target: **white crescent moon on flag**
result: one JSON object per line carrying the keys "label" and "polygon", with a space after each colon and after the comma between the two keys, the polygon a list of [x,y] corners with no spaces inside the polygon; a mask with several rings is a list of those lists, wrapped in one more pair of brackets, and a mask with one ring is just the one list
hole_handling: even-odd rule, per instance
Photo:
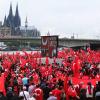
{"label": "white crescent moon on flag", "polygon": [[43,37],[42,39],[42,43],[43,45],[47,45],[47,39],[44,41]]}

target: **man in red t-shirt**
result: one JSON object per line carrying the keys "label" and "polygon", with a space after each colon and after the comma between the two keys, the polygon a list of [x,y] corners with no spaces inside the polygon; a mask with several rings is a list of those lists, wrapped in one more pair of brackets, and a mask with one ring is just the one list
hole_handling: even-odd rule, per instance
{"label": "man in red t-shirt", "polygon": [[74,86],[72,85],[74,84],[71,84],[68,89],[67,94],[69,98],[69,100],[75,100],[79,99],[79,96],[78,96]]}
{"label": "man in red t-shirt", "polygon": [[56,86],[54,90],[52,90],[52,94],[57,97],[57,100],[61,100],[62,91],[59,89],[59,86]]}
{"label": "man in red t-shirt", "polygon": [[43,100],[43,92],[41,88],[40,89],[39,85],[37,85],[35,90],[34,91],[35,95],[36,93],[36,100]]}

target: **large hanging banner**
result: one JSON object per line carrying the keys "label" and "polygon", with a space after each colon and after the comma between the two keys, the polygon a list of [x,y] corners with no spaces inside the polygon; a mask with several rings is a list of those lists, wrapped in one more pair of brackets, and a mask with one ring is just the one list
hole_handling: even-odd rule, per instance
{"label": "large hanging banner", "polygon": [[41,36],[41,51],[42,57],[46,57],[47,56],[52,58],[53,57],[57,57],[57,53],[58,43],[58,36]]}

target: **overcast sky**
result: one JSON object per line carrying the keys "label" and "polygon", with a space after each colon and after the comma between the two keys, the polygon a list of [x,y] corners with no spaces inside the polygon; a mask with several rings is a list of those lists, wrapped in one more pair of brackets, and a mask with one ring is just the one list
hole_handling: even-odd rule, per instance
{"label": "overcast sky", "polygon": [[10,4],[12,2],[13,12],[15,12],[16,5],[18,2],[19,7],[19,11],[21,19],[22,25],[24,25],[26,16],[28,17],[28,25],[30,26],[34,26],[38,29],[39,29],[42,34],[43,35],[44,35],[49,31],[51,35],[56,34],[56,35],[60,35],[60,37],[69,37],[74,34],[76,38],[95,38],[100,39],[100,0],[0,0],[0,20],[3,21],[5,14],[8,15]]}

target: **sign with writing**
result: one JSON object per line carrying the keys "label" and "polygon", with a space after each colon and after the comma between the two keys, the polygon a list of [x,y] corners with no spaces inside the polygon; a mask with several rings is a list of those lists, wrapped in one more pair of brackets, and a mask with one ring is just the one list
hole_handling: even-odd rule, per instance
{"label": "sign with writing", "polygon": [[58,39],[58,36],[42,36],[41,39],[41,52],[43,57],[47,57],[45,56],[52,57],[56,57],[57,55]]}

